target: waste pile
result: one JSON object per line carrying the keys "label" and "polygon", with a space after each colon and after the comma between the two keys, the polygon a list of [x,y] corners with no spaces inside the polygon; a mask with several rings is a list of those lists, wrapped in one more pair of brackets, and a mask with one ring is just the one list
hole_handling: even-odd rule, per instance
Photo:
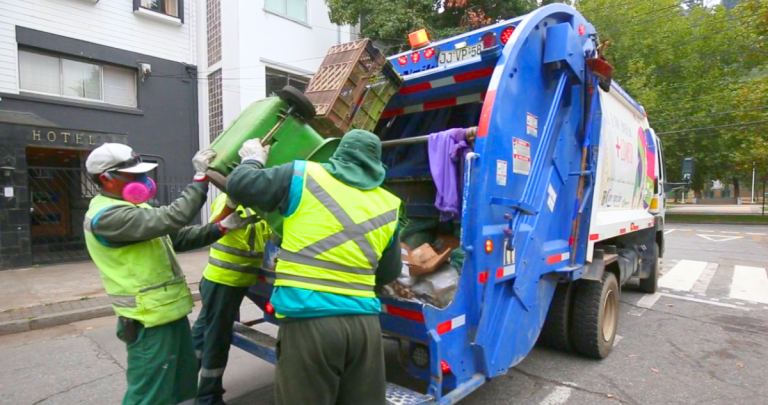
{"label": "waste pile", "polygon": [[464,253],[460,246],[458,235],[461,230],[449,223],[440,223],[436,220],[427,219],[411,221],[402,235],[401,252],[403,264],[401,274],[398,279],[382,289],[381,294],[388,297],[429,304],[439,308],[446,308],[453,299],[455,295],[464,258]]}

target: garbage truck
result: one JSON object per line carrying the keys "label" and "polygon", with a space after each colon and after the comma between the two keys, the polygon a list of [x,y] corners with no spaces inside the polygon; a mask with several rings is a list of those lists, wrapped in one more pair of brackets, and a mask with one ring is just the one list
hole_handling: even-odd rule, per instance
{"label": "garbage truck", "polygon": [[[391,404],[453,404],[521,362],[538,342],[593,358],[604,358],[610,354],[619,326],[619,299],[623,284],[631,283],[646,293],[656,292],[660,258],[664,252],[665,174],[661,142],[648,123],[645,109],[610,77],[611,66],[602,57],[603,46],[594,27],[575,8],[553,3],[525,15],[442,40],[432,42],[424,30],[411,35],[413,49],[387,58],[402,79],[402,85],[387,103],[374,129],[381,138],[388,171],[385,186],[402,198],[409,221],[438,220],[440,213],[434,206],[437,185],[430,171],[428,145],[432,134],[452,128],[477,128],[467,140],[467,151],[456,160],[460,212],[449,221],[458,240],[454,250],[464,253],[461,261],[446,263],[455,276],[451,299],[443,305],[382,292],[380,321],[384,339],[396,340],[405,372],[429,388],[418,390],[388,382],[387,401]],[[236,322],[232,344],[275,364],[276,338],[259,328],[262,323],[280,324],[269,301],[275,275],[274,264],[280,248],[270,243],[258,282],[247,294],[263,311],[263,318]],[[308,119],[313,115],[295,93],[287,98],[265,102],[271,108],[284,101],[289,109],[261,123],[258,130],[280,138],[273,129],[294,111]],[[328,142],[317,139],[312,144],[316,152],[328,156]]]}

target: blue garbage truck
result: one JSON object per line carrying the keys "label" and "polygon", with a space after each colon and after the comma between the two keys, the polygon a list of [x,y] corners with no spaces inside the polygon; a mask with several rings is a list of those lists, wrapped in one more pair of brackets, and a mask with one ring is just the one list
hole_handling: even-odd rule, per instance
{"label": "blue garbage truck", "polygon": [[[390,404],[453,404],[521,362],[538,341],[596,359],[609,356],[618,328],[620,286],[635,278],[643,292],[655,293],[664,246],[665,176],[661,143],[649,124],[644,109],[610,77],[610,66],[602,57],[597,30],[575,8],[555,3],[518,17],[444,40],[419,43],[413,49],[388,58],[404,81],[383,112],[376,131],[382,139],[388,172],[386,185],[403,199],[409,218],[438,218],[439,212],[434,208],[435,184],[430,175],[426,145],[428,134],[459,127],[478,127],[469,152],[459,161],[461,213],[452,223],[460,229],[459,248],[465,253],[452,300],[443,307],[395,296],[382,296],[381,326],[384,337],[398,342],[406,373],[429,384],[425,393],[389,383],[387,397]],[[275,270],[266,264],[249,296],[264,312],[263,318],[236,323],[232,344],[275,364],[275,337],[256,329],[261,322],[279,323],[269,302]],[[277,247],[269,245],[265,263],[273,262]]]}

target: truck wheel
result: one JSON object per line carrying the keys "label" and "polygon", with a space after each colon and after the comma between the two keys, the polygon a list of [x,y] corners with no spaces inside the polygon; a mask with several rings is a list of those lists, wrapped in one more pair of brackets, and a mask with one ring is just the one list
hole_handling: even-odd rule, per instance
{"label": "truck wheel", "polygon": [[651,271],[648,277],[644,279],[639,279],[640,285],[640,290],[645,293],[652,294],[656,292],[658,287],[658,282],[660,269],[659,260],[659,248],[658,243],[654,243],[653,247],[654,251],[653,250],[654,256]]}
{"label": "truck wheel", "polygon": [[600,359],[607,357],[612,350],[618,325],[619,303],[619,287],[616,277],[613,273],[607,271],[603,274],[602,282],[587,280],[578,281],[575,286],[573,316],[570,333],[573,345],[577,352],[585,356]]}
{"label": "truck wheel", "polygon": [[572,347],[569,334],[569,325],[571,318],[571,307],[573,287],[573,283],[569,282],[570,283],[558,284],[539,339],[540,344],[557,350],[566,351],[570,351]]}
{"label": "truck wheel", "polygon": [[299,90],[291,86],[285,86],[279,94],[279,98],[289,105],[294,107],[296,112],[303,120],[308,121],[312,120],[316,115],[316,111],[314,106],[310,100]]}

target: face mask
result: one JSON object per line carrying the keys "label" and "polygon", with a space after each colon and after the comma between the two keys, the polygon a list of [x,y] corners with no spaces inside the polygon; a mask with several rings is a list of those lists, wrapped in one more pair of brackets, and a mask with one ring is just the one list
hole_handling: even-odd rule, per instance
{"label": "face mask", "polygon": [[129,182],[123,187],[121,195],[124,200],[133,204],[140,204],[148,201],[155,196],[157,191],[156,184],[152,179],[145,174],[138,174],[134,181]]}

